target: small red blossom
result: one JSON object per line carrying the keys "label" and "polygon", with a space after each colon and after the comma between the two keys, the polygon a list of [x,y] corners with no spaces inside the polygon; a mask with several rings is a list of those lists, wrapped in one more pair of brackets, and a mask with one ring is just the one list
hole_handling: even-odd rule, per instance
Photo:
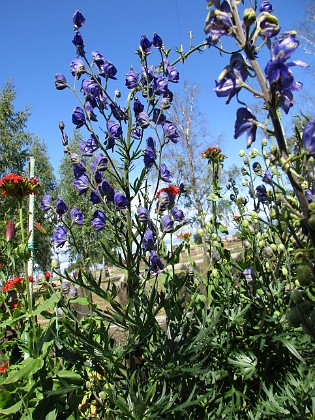
{"label": "small red blossom", "polygon": [[9,361],[7,361],[3,363],[0,365],[0,373],[5,373],[10,364]]}
{"label": "small red blossom", "polygon": [[[19,291],[21,291],[22,290],[24,285],[25,279],[20,276],[17,276],[10,280],[6,280],[6,281],[3,286],[2,289],[3,292],[6,292],[11,289],[15,289]],[[29,281],[33,283],[34,279],[32,276],[29,276]]]}
{"label": "small red blossom", "polygon": [[37,179],[33,177],[29,179],[20,175],[14,174],[11,173],[0,179],[0,192],[6,196],[9,196],[15,198],[22,199],[26,196],[37,193],[39,187],[39,183]]}
{"label": "small red blossom", "polygon": [[234,215],[234,220],[237,221],[241,220],[241,216],[240,215],[236,215],[235,217]]}
{"label": "small red blossom", "polygon": [[211,161],[218,162],[223,162],[226,157],[221,152],[223,151],[218,147],[210,147],[208,148],[200,155],[204,158],[206,158]]}
{"label": "small red blossom", "polygon": [[161,192],[167,192],[168,194],[172,194],[174,196],[178,195],[180,193],[180,189],[179,187],[174,185],[170,185],[170,186],[160,189],[156,194],[155,199],[156,199],[160,196]]}
{"label": "small red blossom", "polygon": [[178,235],[177,236],[178,239],[181,239],[187,242],[190,241],[191,233],[189,232],[185,232],[187,233],[181,233]]}
{"label": "small red blossom", "polygon": [[44,275],[45,278],[48,279],[52,277],[52,274],[49,272],[45,272]]}

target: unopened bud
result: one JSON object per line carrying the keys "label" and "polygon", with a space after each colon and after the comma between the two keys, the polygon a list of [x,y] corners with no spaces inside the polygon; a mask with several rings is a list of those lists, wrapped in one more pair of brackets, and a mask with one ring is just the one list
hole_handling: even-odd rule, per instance
{"label": "unopened bud", "polygon": [[63,121],[59,121],[59,128],[62,132],[64,130],[65,126],[64,122]]}
{"label": "unopened bud", "polygon": [[15,228],[14,223],[11,219],[7,224],[6,229],[6,234],[5,238],[7,242],[11,241],[13,238],[15,234]]}
{"label": "unopened bud", "polygon": [[240,150],[239,152],[239,156],[242,157],[246,156],[245,155],[245,151],[244,150]]}
{"label": "unopened bud", "polygon": [[254,9],[252,8],[247,8],[244,10],[243,17],[243,21],[246,27],[249,28],[256,20],[256,13]]}

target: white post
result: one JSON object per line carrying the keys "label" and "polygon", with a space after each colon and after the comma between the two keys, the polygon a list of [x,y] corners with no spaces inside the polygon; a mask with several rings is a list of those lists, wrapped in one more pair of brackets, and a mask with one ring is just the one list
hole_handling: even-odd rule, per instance
{"label": "white post", "polygon": [[[28,241],[28,247],[31,253],[31,255],[27,263],[28,267],[28,275],[33,277],[34,269],[34,205],[35,199],[34,194],[29,194],[29,201],[28,224],[28,232],[29,236]],[[30,157],[29,166],[29,178],[34,177],[35,161],[34,157]],[[32,305],[33,291],[33,283],[31,282],[29,283],[31,300],[30,304]]]}

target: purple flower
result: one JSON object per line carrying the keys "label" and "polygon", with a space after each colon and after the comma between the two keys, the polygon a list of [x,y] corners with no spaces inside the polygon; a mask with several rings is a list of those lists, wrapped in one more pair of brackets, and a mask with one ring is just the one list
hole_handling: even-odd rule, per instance
{"label": "purple flower", "polygon": [[80,91],[85,95],[87,99],[92,99],[90,100],[97,98],[100,94],[101,90],[99,85],[92,79],[83,79],[81,84],[81,88]]}
{"label": "purple flower", "polygon": [[258,199],[258,206],[260,202],[264,204],[268,202],[268,198],[267,191],[265,185],[264,186],[263,184],[256,187],[256,195]]}
{"label": "purple flower", "polygon": [[61,216],[67,213],[68,212],[68,208],[64,201],[59,198],[57,198],[56,203],[56,214],[60,216]]}
{"label": "purple flower", "polygon": [[101,185],[99,189],[102,196],[105,196],[107,202],[111,202],[114,203],[114,197],[115,191],[113,187],[107,182],[109,181],[104,180]]}
{"label": "purple flower", "polygon": [[68,295],[67,294],[68,299],[77,299],[78,297],[78,289],[74,286],[70,288]]}
{"label": "purple flower", "polygon": [[70,216],[71,216],[72,223],[79,225],[83,225],[84,223],[84,216],[81,211],[77,208],[73,208],[70,212]]}
{"label": "purple flower", "polygon": [[235,71],[231,71],[227,73],[223,79],[218,82],[216,81],[215,80],[216,86],[214,89],[215,92],[218,97],[227,97],[226,103],[229,104],[229,103],[233,96],[234,96],[239,92],[241,88],[240,85],[240,81],[239,79],[234,72]]}
{"label": "purple flower", "polygon": [[99,75],[107,79],[111,79],[116,80],[118,79],[114,76],[116,75],[117,71],[116,67],[109,61],[105,61],[104,63],[99,66],[98,67],[99,71]]}
{"label": "purple flower", "polygon": [[145,233],[144,234],[142,248],[146,251],[150,251],[154,250],[155,247],[154,242],[154,238],[153,231],[150,229],[146,229]]}
{"label": "purple flower", "polygon": [[169,121],[165,121],[162,126],[164,134],[164,137],[170,139],[173,143],[177,143],[179,140],[179,135],[177,131],[177,126],[173,123]]}
{"label": "purple flower", "polygon": [[76,32],[72,41],[73,44],[75,45],[77,53],[77,57],[82,56],[83,58],[85,54],[84,47],[84,42],[82,37],[79,31],[76,31]]}
{"label": "purple flower", "polygon": [[137,210],[137,216],[139,221],[142,222],[147,222],[149,221],[150,215],[149,210],[144,207],[138,207]]}
{"label": "purple flower", "polygon": [[154,79],[154,66],[145,66],[147,67],[142,66],[141,69],[141,75],[142,75],[141,79],[141,83],[144,87]]}
{"label": "purple flower", "polygon": [[97,184],[99,184],[104,180],[104,176],[102,171],[97,170],[92,174],[94,175],[94,179]]}
{"label": "purple flower", "polygon": [[131,134],[130,134],[133,139],[139,140],[141,139],[142,131],[140,128],[136,128],[132,130],[131,129]]}
{"label": "purple flower", "polygon": [[127,208],[128,202],[127,198],[124,195],[117,191],[115,191],[114,197],[114,201],[116,208],[123,210]]}
{"label": "purple flower", "polygon": [[67,81],[64,75],[59,73],[58,72],[55,76],[55,86],[57,90],[62,90],[68,87]]}
{"label": "purple flower", "polygon": [[85,115],[83,109],[77,106],[74,110],[73,114],[72,115],[72,123],[77,126],[76,127],[77,129],[85,125]]}
{"label": "purple flower", "polygon": [[133,89],[137,87],[139,83],[139,75],[135,71],[131,70],[127,73],[125,81],[125,85],[126,85],[128,89]]}
{"label": "purple flower", "polygon": [[147,170],[148,170],[154,165],[156,158],[155,147],[155,143],[152,137],[149,137],[147,140],[147,145],[145,149],[144,150],[144,163]]}
{"label": "purple flower", "polygon": [[306,189],[305,192],[305,196],[308,202],[311,203],[313,200],[313,195],[311,190],[310,189]]}
{"label": "purple flower", "polygon": [[104,155],[100,154],[96,154],[94,157],[93,161],[92,161],[90,166],[93,173],[97,172],[95,171],[100,171],[102,172],[106,170],[108,166],[108,161],[106,157]]}
{"label": "purple flower", "polygon": [[49,194],[45,194],[40,204],[40,207],[43,212],[46,212],[53,208],[52,203],[52,198]]}
{"label": "purple flower", "polygon": [[96,105],[95,101],[86,100],[84,106],[84,107],[88,120],[92,121],[96,121],[97,123],[97,117],[93,110]]}
{"label": "purple flower", "polygon": [[153,39],[152,43],[155,48],[162,49],[164,48],[162,39],[161,38],[157,33],[154,33]]}
{"label": "purple flower", "polygon": [[70,65],[70,71],[73,76],[77,76],[77,79],[80,79],[81,75],[87,72],[83,62],[79,59],[73,59]]}
{"label": "purple flower", "polygon": [[86,142],[82,141],[79,146],[80,148],[80,150],[84,156],[92,156],[94,152],[98,149],[99,146],[97,138],[92,134],[91,138],[89,138]]}
{"label": "purple flower", "polygon": [[166,210],[170,205],[172,200],[171,195],[166,192],[167,191],[162,191],[159,195],[158,199],[157,208],[158,212],[162,212]]}
{"label": "purple flower", "polygon": [[168,183],[172,181],[170,179],[172,176],[170,172],[167,168],[165,164],[161,164],[159,173],[161,180]]}
{"label": "purple flower", "polygon": [[174,67],[172,66],[168,66],[166,69],[166,75],[168,79],[168,81],[174,83],[178,83],[179,81],[179,74],[178,70]]}
{"label": "purple flower", "polygon": [[306,150],[309,155],[314,156],[315,156],[315,118],[312,118],[305,126],[303,132],[302,138],[305,150]]}
{"label": "purple flower", "polygon": [[109,120],[107,123],[107,127],[108,135],[110,138],[117,139],[121,137],[122,135],[122,127],[117,123],[115,121]]}
{"label": "purple flower", "polygon": [[78,190],[79,194],[80,195],[85,194],[87,191],[89,187],[89,179],[88,177],[85,173],[83,174],[75,180],[74,184],[73,184],[76,189]]}
{"label": "purple flower", "polygon": [[263,175],[262,181],[267,184],[270,185],[272,184],[272,175],[270,171],[268,170],[270,169],[266,169],[265,172],[264,177]]}
{"label": "purple flower", "polygon": [[287,32],[283,34],[282,34],[275,39],[271,46],[271,49],[272,59],[281,58],[281,60],[285,61],[287,59],[295,52],[298,47],[300,43],[296,38],[296,33],[294,32]]}
{"label": "purple flower", "polygon": [[175,221],[182,221],[184,218],[184,212],[180,209],[176,208],[178,207],[173,207],[171,211],[171,213]]}
{"label": "purple flower", "polygon": [[161,220],[162,228],[163,232],[167,233],[171,233],[173,231],[174,227],[174,222],[170,216],[168,215],[164,215]]}
{"label": "purple flower", "polygon": [[84,164],[80,162],[81,163],[75,164],[74,163],[72,170],[73,168],[73,174],[75,179],[79,179],[82,175],[86,175],[86,169]]}
{"label": "purple flower", "polygon": [[105,227],[106,219],[105,213],[101,210],[96,210],[93,215],[93,217],[91,221],[91,223],[94,229],[98,232],[102,230]]}
{"label": "purple flower", "polygon": [[273,8],[269,1],[268,0],[264,0],[264,2],[263,0],[260,6],[260,11],[261,13],[264,12],[272,13],[273,9]]}
{"label": "purple flower", "polygon": [[[233,27],[233,22],[231,16],[229,12],[229,7],[225,10],[219,10],[217,9],[210,11],[206,19],[206,24],[204,29],[205,33],[213,35],[217,38],[223,35],[230,35]],[[226,3],[228,2],[223,2]]]}
{"label": "purple flower", "polygon": [[151,49],[152,43],[152,42],[147,39],[145,35],[143,35],[140,40],[140,47],[139,45],[140,50],[144,53],[149,53]]}
{"label": "purple flower", "polygon": [[144,106],[136,96],[134,99],[133,108],[135,116],[135,117],[139,117],[138,116],[142,111],[143,113],[144,107]]}
{"label": "purple flower", "polygon": [[153,250],[150,253],[150,271],[155,274],[159,274],[164,268],[164,265],[161,260],[157,253]]}
{"label": "purple flower", "polygon": [[61,247],[64,245],[67,240],[67,232],[65,227],[63,226],[58,226],[53,236],[53,240],[56,246],[57,247]]}
{"label": "purple flower", "polygon": [[77,29],[83,26],[85,19],[83,15],[77,10],[78,11],[75,11],[72,18],[75,28],[76,29]]}
{"label": "purple flower", "polygon": [[263,12],[258,16],[257,21],[257,25],[260,29],[259,35],[264,38],[271,38],[275,36],[279,33],[280,29],[280,27],[278,24],[278,19],[274,16],[271,14],[267,12]]}
{"label": "purple flower", "polygon": [[127,121],[128,119],[128,115],[125,109],[120,107],[120,106],[115,103],[111,103],[110,106],[113,116],[119,121]]}
{"label": "purple flower", "polygon": [[163,95],[167,93],[168,89],[168,80],[164,78],[160,75],[159,75],[155,77],[153,81],[153,89],[157,95]]}
{"label": "purple flower", "polygon": [[92,57],[93,61],[98,65],[96,66],[99,66],[103,64],[104,64],[105,60],[104,56],[97,51],[92,51]]}
{"label": "purple flower", "polygon": [[147,128],[150,124],[150,120],[148,114],[144,112],[140,112],[138,116],[137,117],[137,122],[142,129],[143,129]]}
{"label": "purple flower", "polygon": [[248,108],[239,108],[237,111],[237,118],[235,123],[235,127],[234,138],[236,139],[246,132],[247,136],[247,147],[250,147],[252,143],[256,139],[256,135],[257,127],[254,121],[257,121],[255,117]]}
{"label": "purple flower", "polygon": [[153,110],[152,117],[152,121],[157,124],[161,124],[165,122],[166,121],[166,117],[165,116],[161,110],[161,109],[156,108]]}
{"label": "purple flower", "polygon": [[98,204],[102,201],[101,200],[99,196],[96,192],[92,191],[90,195],[90,201],[94,204]]}

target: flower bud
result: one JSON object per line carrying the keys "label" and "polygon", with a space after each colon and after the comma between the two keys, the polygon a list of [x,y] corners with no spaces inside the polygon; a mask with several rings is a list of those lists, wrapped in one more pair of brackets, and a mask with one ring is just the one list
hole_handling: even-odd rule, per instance
{"label": "flower bud", "polygon": [[7,242],[11,241],[13,238],[15,234],[15,228],[14,223],[11,219],[7,224],[6,230],[6,234],[5,238]]}
{"label": "flower bud", "polygon": [[34,221],[34,226],[40,233],[45,234],[47,233],[45,229],[41,224],[36,221]]}
{"label": "flower bud", "polygon": [[242,157],[246,156],[245,155],[245,151],[244,150],[240,150],[239,152],[239,156]]}
{"label": "flower bud", "polygon": [[63,121],[59,121],[59,128],[62,132],[64,130],[65,126],[64,122]]}
{"label": "flower bud", "polygon": [[23,261],[27,261],[31,256],[31,252],[27,245],[23,244],[20,244],[15,250],[16,255]]}
{"label": "flower bud", "polygon": [[57,259],[53,259],[51,262],[51,268],[52,270],[56,269],[59,269],[60,267],[59,261]]}
{"label": "flower bud", "polygon": [[268,143],[266,138],[264,138],[261,140],[261,144],[263,147],[267,146]]}
{"label": "flower bud", "polygon": [[121,96],[121,92],[119,90],[115,90],[114,94],[116,98],[120,98]]}
{"label": "flower bud", "polygon": [[259,151],[255,148],[253,149],[249,152],[249,156],[252,158],[255,158],[258,154],[259,156]]}
{"label": "flower bud", "polygon": [[243,241],[243,245],[245,249],[251,248],[250,247],[250,242],[248,240],[244,240],[246,241]]}
{"label": "flower bud", "polygon": [[248,184],[248,180],[247,179],[243,179],[242,181],[242,185],[245,186],[249,185]]}
{"label": "flower bud", "polygon": [[285,248],[284,244],[279,244],[278,246],[278,250],[280,253],[285,252]]}
{"label": "flower bud", "polygon": [[243,21],[246,28],[249,28],[256,20],[256,13],[254,9],[252,8],[247,8],[244,10],[243,17]]}
{"label": "flower bud", "polygon": [[273,252],[276,252],[278,248],[276,244],[272,243],[271,245],[270,243],[270,247]]}

